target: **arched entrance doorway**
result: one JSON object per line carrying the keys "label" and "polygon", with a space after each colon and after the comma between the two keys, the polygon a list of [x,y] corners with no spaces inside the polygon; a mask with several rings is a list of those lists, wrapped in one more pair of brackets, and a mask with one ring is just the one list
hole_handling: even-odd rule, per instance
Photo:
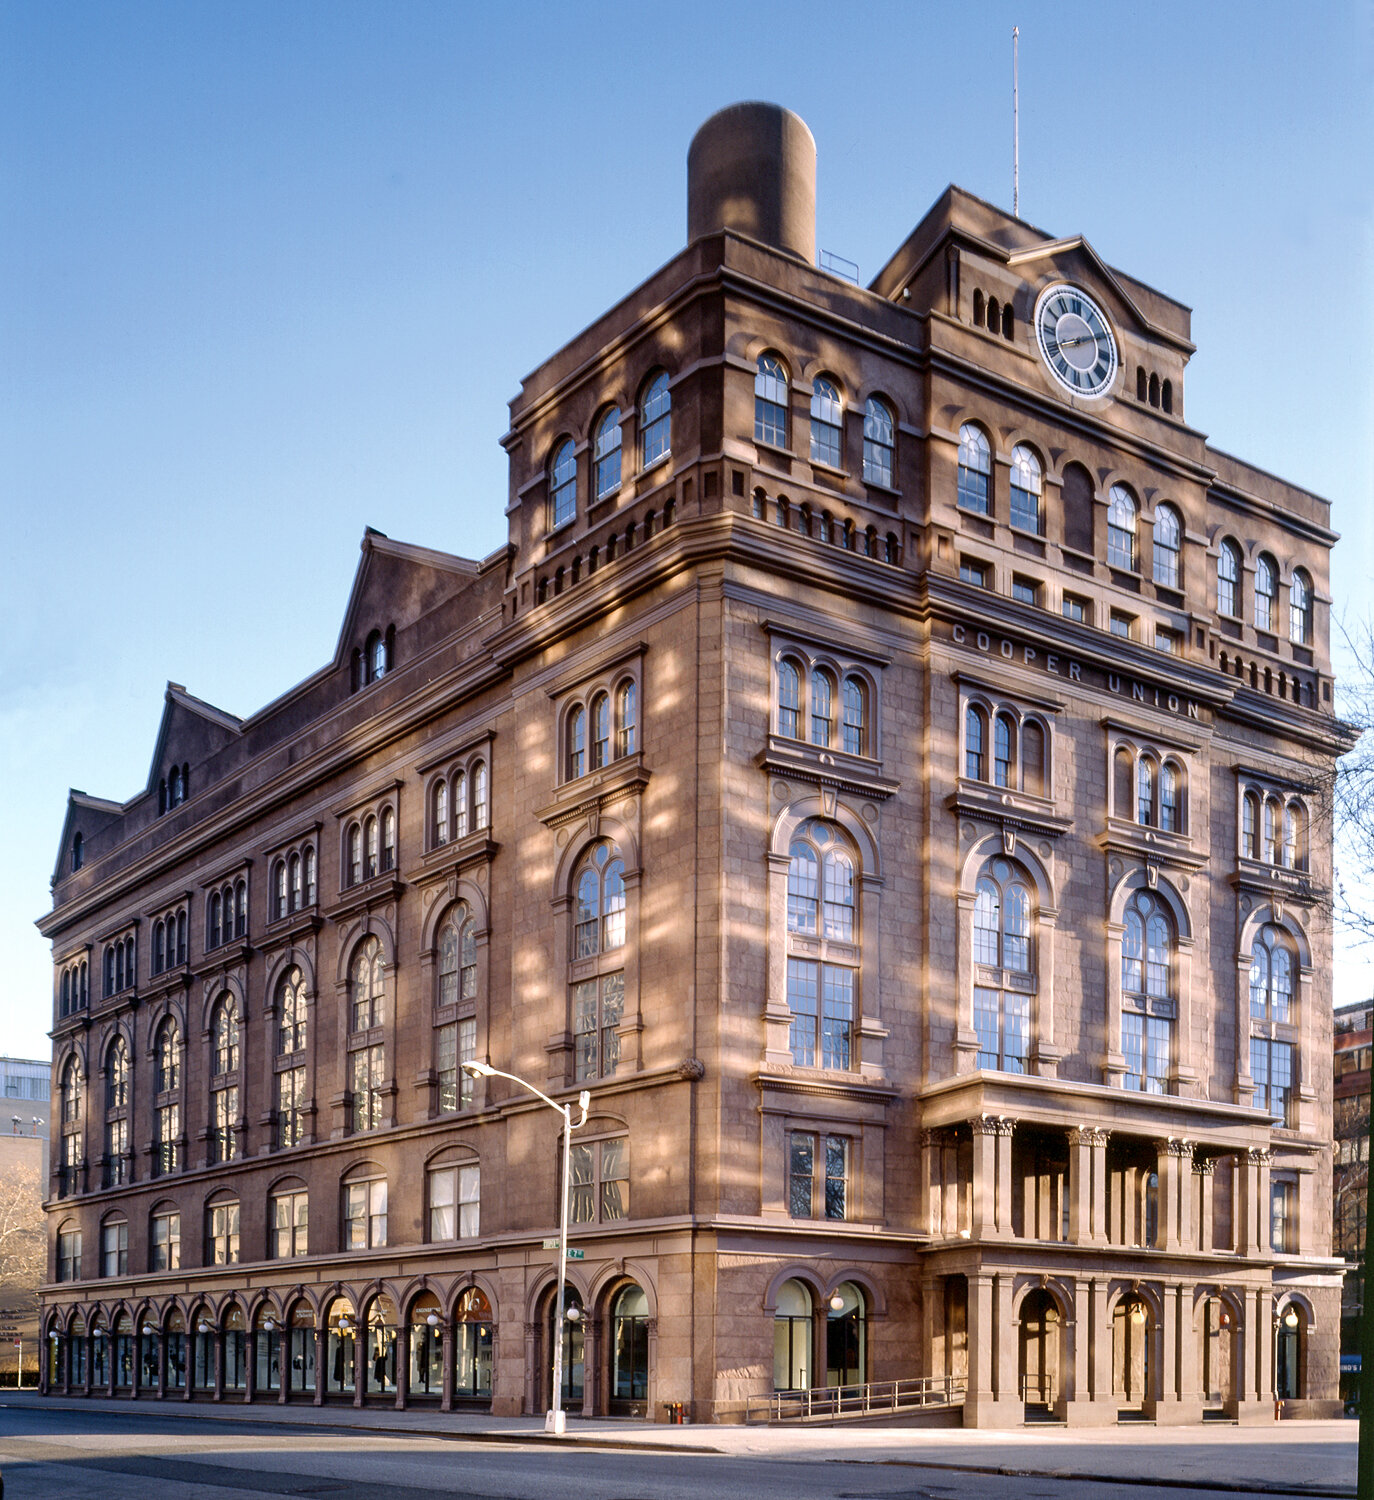
{"label": "arched entrance doorway", "polygon": [[281,1321],[269,1304],[262,1304],[255,1311],[251,1338],[252,1358],[254,1374],[254,1396],[277,1397],[281,1389],[282,1353],[284,1337]]}
{"label": "arched entrance doorway", "polygon": [[846,1281],[837,1286],[829,1299],[826,1324],[826,1386],[833,1387],[862,1385],[867,1378],[866,1337],[867,1325],[865,1300],[861,1289],[852,1282]]}
{"label": "arched entrance doorway", "polygon": [[1288,1302],[1280,1311],[1277,1319],[1274,1368],[1275,1394],[1278,1400],[1294,1400],[1304,1398],[1306,1390],[1306,1359],[1308,1324],[1305,1309],[1295,1302]]}
{"label": "arched entrance doorway", "polygon": [[443,1373],[443,1320],[440,1302],[433,1292],[423,1292],[412,1302],[409,1317],[409,1364],[407,1400],[442,1397]]}
{"label": "arched entrance doorway", "polygon": [[246,1321],[243,1309],[236,1304],[232,1304],[225,1313],[223,1325],[223,1361],[222,1392],[239,1394],[245,1390],[247,1370],[247,1334]]}
{"label": "arched entrance doorway", "polygon": [[329,1304],[325,1319],[326,1338],[325,1359],[325,1396],[345,1395],[351,1397],[354,1391],[355,1375],[355,1340],[357,1328],[356,1316],[351,1304],[346,1298],[337,1297]]}
{"label": "arched entrance doorway", "polygon": [[632,1283],[616,1293],[611,1305],[610,1334],[610,1389],[609,1410],[612,1415],[644,1417],[647,1410],[648,1383],[648,1302],[644,1289]]}
{"label": "arched entrance doorway", "polygon": [[313,1395],[316,1387],[317,1340],[315,1315],[309,1304],[302,1299],[293,1304],[289,1315],[287,1331],[288,1341],[286,1374],[288,1395]]}
{"label": "arched entrance doorway", "polygon": [[808,1288],[799,1281],[790,1278],[779,1288],[775,1305],[774,1336],[774,1389],[780,1391],[807,1390],[811,1385],[814,1326],[812,1297]]}
{"label": "arched entrance doorway", "polygon": [[1148,1303],[1136,1292],[1121,1296],[1113,1312],[1113,1391],[1120,1414],[1127,1417],[1144,1416],[1151,1392],[1151,1350],[1153,1323]]}
{"label": "arched entrance doorway", "polygon": [[399,1321],[394,1302],[385,1294],[374,1297],[368,1306],[366,1319],[365,1374],[365,1394],[370,1397],[395,1397],[397,1392],[397,1333]]}
{"label": "arched entrance doorway", "polygon": [[174,1307],[168,1315],[165,1324],[165,1391],[185,1392],[187,1380],[187,1352],[186,1321],[182,1312]]}
{"label": "arched entrance doorway", "polygon": [[1021,1304],[1019,1335],[1019,1385],[1026,1420],[1048,1420],[1053,1414],[1062,1393],[1063,1324],[1059,1307],[1051,1293],[1045,1288],[1035,1288],[1027,1293]]}
{"label": "arched entrance doorway", "polygon": [[563,1341],[561,1406],[565,1411],[581,1406],[584,1394],[585,1354],[584,1310],[580,1294],[573,1286],[565,1286],[562,1318],[558,1317],[555,1304],[556,1293],[551,1290],[547,1300],[547,1311],[544,1321],[544,1349],[547,1356],[543,1361],[542,1389],[545,1393],[547,1406],[552,1404],[552,1358],[555,1338],[560,1330]]}
{"label": "arched entrance doorway", "polygon": [[1204,1299],[1199,1309],[1198,1320],[1200,1390],[1204,1417],[1220,1418],[1234,1412],[1237,1394],[1235,1351],[1236,1314],[1223,1298],[1212,1294]]}
{"label": "arched entrance doorway", "polygon": [[[491,1304],[481,1289],[474,1286],[467,1289],[459,1300],[455,1315],[454,1374],[454,1400],[488,1404],[492,1397],[494,1322]],[[569,1347],[565,1344],[565,1390]],[[582,1331],[580,1320],[576,1325],[579,1337]]]}
{"label": "arched entrance doorway", "polygon": [[135,1351],[132,1319],[127,1312],[122,1311],[114,1318],[112,1326],[112,1368],[114,1388],[117,1392],[129,1392],[133,1389],[135,1369]]}

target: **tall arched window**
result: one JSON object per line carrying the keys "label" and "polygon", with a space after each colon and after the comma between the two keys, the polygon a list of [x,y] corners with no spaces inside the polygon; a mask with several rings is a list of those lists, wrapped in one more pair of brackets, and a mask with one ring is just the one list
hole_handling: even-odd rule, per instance
{"label": "tall arched window", "polygon": [[620,684],[616,692],[615,711],[616,755],[620,758],[635,754],[638,748],[637,733],[637,688],[634,680],[626,680]]}
{"label": "tall arched window", "polygon": [[66,1061],[61,1076],[61,1145],[60,1194],[65,1195],[76,1191],[79,1185],[79,1171],[84,1159],[82,1147],[82,1100],[84,1084],[79,1060],[73,1055]]}
{"label": "tall arched window", "polygon": [[346,884],[352,886],[360,883],[363,877],[363,855],[362,832],[359,824],[355,823],[349,826],[346,837]]}
{"label": "tall arched window", "polygon": [[1313,590],[1310,576],[1301,568],[1294,571],[1290,585],[1289,606],[1289,632],[1291,643],[1307,646],[1313,642]]}
{"label": "tall arched window", "polygon": [[778,662],[777,672],[778,692],[778,732],[780,736],[796,739],[801,737],[801,682],[799,669],[790,659],[784,658]]}
{"label": "tall arched window", "polygon": [[[574,1046],[574,1070],[577,1080],[615,1074],[620,1052],[618,1029],[624,1013],[624,972],[622,954],[626,940],[626,899],[623,858],[617,845],[602,840],[581,862],[574,876],[573,937],[573,980],[570,997]],[[584,975],[584,967],[593,967],[597,972]]]}
{"label": "tall arched window", "polygon": [[181,1165],[180,1078],[180,1040],[176,1022],[168,1016],[159,1024],[155,1044],[155,1092],[153,1122],[153,1171],[156,1176],[179,1170]]}
{"label": "tall arched window", "polygon": [[1283,820],[1283,863],[1287,868],[1307,871],[1309,858],[1309,821],[1306,807],[1293,799],[1285,806]]}
{"label": "tall arched window", "polygon": [[622,434],[619,407],[611,407],[602,417],[595,430],[593,464],[595,500],[600,500],[614,493],[620,487]]}
{"label": "tall arched window", "polygon": [[379,872],[379,838],[378,819],[374,816],[369,816],[365,821],[363,827],[364,859],[363,876],[365,880],[372,880]]}
{"label": "tall arched window", "polygon": [[835,688],[833,677],[825,668],[814,667],[810,676],[810,743],[827,749],[832,745],[834,737],[834,710]]}
{"label": "tall arched window", "polygon": [[210,1153],[212,1162],[227,1162],[237,1156],[237,1126],[239,1115],[240,1032],[236,997],[226,993],[217,998],[212,1011],[211,1028],[211,1118]]}
{"label": "tall arched window", "polygon": [[1153,539],[1153,578],[1155,583],[1173,589],[1181,588],[1181,565],[1182,525],[1179,514],[1171,505],[1163,504],[1156,509]]}
{"label": "tall arched window", "polygon": [[278,982],[276,996],[278,1022],[275,1069],[276,1091],[275,1101],[277,1145],[283,1150],[304,1141],[307,1107],[305,1048],[307,1039],[307,1006],[304,976],[298,967],[291,966]]}
{"label": "tall arched window", "polygon": [[776,354],[769,352],[760,356],[757,362],[755,386],[755,442],[786,450],[788,443],[789,377],[785,366]]}
{"label": "tall arched window", "polygon": [[774,1389],[780,1391],[807,1390],[812,1384],[814,1328],[812,1298],[807,1288],[800,1281],[788,1280],[779,1288],[775,1309],[774,1352]]}
{"label": "tall arched window", "polygon": [[1235,618],[1239,618],[1239,583],[1241,567],[1239,548],[1230,539],[1224,539],[1219,546],[1217,566],[1217,606],[1219,614]]}
{"label": "tall arched window", "polygon": [[128,1049],[123,1037],[117,1036],[111,1043],[106,1056],[106,1096],[104,1158],[104,1187],[114,1187],[126,1181],[130,1164],[129,1145],[130,1062]]}
{"label": "tall arched window", "polygon": [[846,753],[858,756],[869,756],[869,720],[868,707],[869,697],[866,683],[856,675],[847,675],[842,683],[843,748]]}
{"label": "tall arched window", "polygon": [[551,460],[549,473],[550,517],[550,529],[556,529],[574,519],[576,512],[576,467],[575,448],[571,439],[567,439],[558,446]]}
{"label": "tall arched window", "polygon": [[989,515],[991,506],[991,451],[987,436],[979,426],[966,422],[960,427],[959,438],[957,489],[959,506],[981,515]]}
{"label": "tall arched window", "polygon": [[386,1076],[385,1043],[379,1032],[385,1021],[384,957],[380,941],[376,936],[367,936],[358,946],[351,961],[349,982],[350,1026],[349,1052],[354,1131],[370,1130],[383,1125]]}
{"label": "tall arched window", "polygon": [[1010,518],[1012,526],[1037,534],[1042,532],[1042,501],[1043,483],[1042,468],[1037,454],[1029,446],[1022,444],[1013,449],[1011,473],[1010,502]]}
{"label": "tall arched window", "polygon": [[664,371],[657,371],[650,379],[644,390],[640,407],[641,468],[646,469],[671,452],[671,399],[668,374]]}
{"label": "tall arched window", "polygon": [[1270,796],[1265,799],[1263,806],[1262,845],[1262,857],[1264,864],[1277,865],[1280,861],[1280,847],[1281,809],[1277,798]]}
{"label": "tall arched window", "polygon": [[967,779],[987,781],[986,737],[987,733],[987,715],[981,707],[970,703],[965,714],[965,757],[964,774]]}
{"label": "tall arched window", "polygon": [[1127,903],[1123,922],[1121,983],[1122,999],[1122,1048],[1126,1063],[1125,1087],[1152,1093],[1167,1094],[1173,1059],[1176,1004],[1174,993],[1174,938],[1172,921],[1163,902],[1153,893],[1142,891],[1133,895]]}
{"label": "tall arched window", "polygon": [[1253,942],[1250,978],[1250,1011],[1251,1015],[1250,1070],[1255,1085],[1254,1106],[1266,1110],[1286,1127],[1294,1124],[1293,1095],[1297,1035],[1294,984],[1296,958],[1289,939],[1282,929],[1271,923],[1263,926]]}
{"label": "tall arched window", "polygon": [[894,487],[895,422],[892,411],[885,401],[877,397],[870,397],[865,404],[863,466],[863,477],[866,483],[879,485],[890,489]]}
{"label": "tall arched window", "polygon": [[388,806],[383,808],[379,819],[380,829],[380,848],[379,869],[384,872],[395,869],[397,848],[396,839],[396,816],[393,808]]}
{"label": "tall arched window", "polygon": [[431,799],[431,840],[434,847],[442,846],[449,841],[449,796],[447,779],[441,777],[434,786]]}
{"label": "tall arched window", "polygon": [[594,695],[590,707],[590,759],[592,771],[603,767],[610,761],[611,737],[611,712],[609,696],[605,692]]}
{"label": "tall arched window", "polygon": [[995,785],[1009,787],[1016,785],[1016,725],[1009,714],[1001,711],[994,720],[993,780]]}
{"label": "tall arched window", "polygon": [[1121,485],[1113,485],[1109,495],[1108,518],[1107,559],[1109,566],[1134,572],[1138,566],[1137,543],[1137,525],[1138,515],[1136,502],[1130,491]]}
{"label": "tall arched window", "polygon": [[1031,882],[1023,869],[1011,860],[998,856],[987,861],[976,882],[973,918],[974,1002],[974,1028],[978,1036],[978,1067],[1024,1074],[1029,1054],[1030,1006],[1036,986],[1032,955],[1032,924],[1034,909]]}
{"label": "tall arched window", "polygon": [[811,402],[810,447],[811,461],[834,469],[840,468],[842,460],[842,438],[843,406],[838,387],[832,378],[822,374],[814,380]]}
{"label": "tall arched window", "polygon": [[1277,597],[1277,566],[1269,554],[1260,554],[1256,564],[1254,590],[1254,625],[1257,630],[1270,631],[1274,629],[1275,608]]}
{"label": "tall arched window", "polygon": [[462,1071],[462,1064],[475,1058],[477,967],[476,922],[466,904],[460,902],[449,911],[440,928],[437,941],[438,957],[435,1003],[435,1051],[439,1110],[447,1113],[472,1104],[474,1080]]}
{"label": "tall arched window", "polygon": [[794,1062],[800,1066],[847,1070],[855,1066],[855,1032],[859,962],[855,857],[839,826],[813,817],[799,825],[789,846],[787,998],[791,1013],[790,1044]]}
{"label": "tall arched window", "polygon": [[567,722],[567,775],[569,780],[577,779],[586,772],[586,710],[580,703],[572,709]]}

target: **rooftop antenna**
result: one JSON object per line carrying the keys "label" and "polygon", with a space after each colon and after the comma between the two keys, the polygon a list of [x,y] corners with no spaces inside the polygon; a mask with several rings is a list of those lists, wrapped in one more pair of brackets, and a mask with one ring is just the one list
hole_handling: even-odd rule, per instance
{"label": "rooftop antenna", "polygon": [[1019,219],[1019,27],[1013,26],[1013,216]]}

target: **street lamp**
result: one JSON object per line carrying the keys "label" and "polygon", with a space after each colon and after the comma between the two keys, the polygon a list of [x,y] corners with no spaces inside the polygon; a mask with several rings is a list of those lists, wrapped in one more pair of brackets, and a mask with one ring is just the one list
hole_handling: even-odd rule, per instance
{"label": "street lamp", "polygon": [[462,1070],[471,1077],[502,1077],[522,1087],[560,1115],[563,1121],[563,1149],[558,1272],[552,1381],[552,1407],[546,1414],[546,1431],[560,1436],[565,1433],[565,1414],[562,1409],[561,1390],[563,1371],[563,1319],[575,1323],[582,1314],[579,1308],[570,1308],[564,1313],[570,1188],[570,1160],[571,1132],[585,1125],[590,1102],[590,1092],[584,1089],[579,1092],[578,1103],[581,1113],[575,1124],[572,1119],[570,1104],[560,1105],[524,1079],[480,1061],[467,1061],[462,1064]]}

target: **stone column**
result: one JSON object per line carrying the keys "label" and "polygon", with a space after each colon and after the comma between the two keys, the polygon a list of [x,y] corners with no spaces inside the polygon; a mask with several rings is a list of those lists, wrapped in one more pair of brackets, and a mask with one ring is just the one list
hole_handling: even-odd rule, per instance
{"label": "stone column", "polygon": [[1104,1279],[1090,1281],[1090,1296],[1092,1311],[1092,1342],[1091,1399],[1098,1412],[1095,1419],[1098,1424],[1114,1422],[1116,1414],[1116,1407],[1112,1384],[1112,1326],[1108,1308],[1109,1283]]}
{"label": "stone column", "polygon": [[313,1398],[313,1404],[317,1406],[323,1405],[328,1372],[327,1359],[327,1326],[321,1322],[314,1331],[316,1346],[315,1375]]}
{"label": "stone column", "polygon": [[973,1144],[971,1190],[971,1232],[974,1240],[995,1237],[997,1230],[997,1152],[1000,1121],[997,1117],[979,1116],[971,1121]]}
{"label": "stone column", "polygon": [[245,1350],[244,1391],[241,1399],[245,1403],[251,1403],[254,1399],[256,1392],[255,1380],[256,1370],[257,1338],[271,1336],[259,1332],[247,1331],[245,1335]]}
{"label": "stone column", "polygon": [[1188,1139],[1171,1139],[1157,1141],[1157,1169],[1159,1181],[1159,1209],[1158,1240],[1159,1248],[1175,1252],[1191,1247],[1191,1218],[1190,1211],[1192,1184],[1190,1168],[1184,1163],[1191,1160],[1192,1144]]}
{"label": "stone column", "polygon": [[998,1122],[996,1141],[997,1190],[996,1199],[996,1230],[1001,1237],[1012,1236],[1012,1175],[1011,1150],[1014,1121],[1002,1117]]}
{"label": "stone column", "polygon": [[941,1223],[940,1160],[942,1143],[940,1131],[924,1130],[921,1136],[920,1181],[920,1201],[926,1232],[933,1236],[941,1236]]}
{"label": "stone column", "polygon": [[396,1369],[396,1384],[397,1390],[395,1405],[398,1410],[403,1410],[407,1406],[409,1391],[409,1325],[402,1321],[395,1331]]}
{"label": "stone column", "polygon": [[1160,1367],[1156,1385],[1156,1421],[1164,1423],[1176,1423],[1181,1419],[1178,1406],[1178,1331],[1179,1306],[1178,1287],[1166,1283],[1161,1289],[1160,1350]]}
{"label": "stone column", "polygon": [[993,1360],[997,1331],[993,1325],[993,1277],[987,1274],[969,1273],[968,1278],[967,1335],[967,1387],[964,1411],[966,1425],[973,1427],[992,1425],[995,1396],[993,1388]]}
{"label": "stone column", "polygon": [[1196,1308],[1195,1289],[1190,1283],[1179,1288],[1179,1396],[1183,1422],[1201,1421],[1202,1411],[1198,1331],[1196,1325]]}
{"label": "stone column", "polygon": [[1195,1244],[1198,1251],[1204,1253],[1210,1252],[1213,1247],[1214,1206],[1213,1198],[1215,1167],[1215,1158],[1195,1159],[1192,1165],[1194,1192],[1196,1196],[1198,1213],[1195,1235]]}
{"label": "stone column", "polygon": [[352,1342],[353,1388],[352,1404],[356,1407],[363,1407],[366,1387],[368,1367],[366,1344],[368,1324],[360,1318],[356,1318]]}
{"label": "stone column", "polygon": [[1274,1397],[1273,1362],[1274,1344],[1274,1296],[1271,1288],[1266,1286],[1257,1289],[1254,1299],[1255,1313],[1256,1395],[1262,1409],[1262,1417],[1268,1416]]}
{"label": "stone column", "polygon": [[1068,1131],[1069,1155],[1068,1179],[1069,1213],[1069,1241],[1074,1244],[1088,1243],[1091,1234],[1092,1164],[1091,1136],[1096,1133],[1091,1128],[1081,1127]]}
{"label": "stone column", "polygon": [[1091,1209],[1089,1243],[1104,1245],[1110,1240],[1107,1205],[1107,1176],[1106,1149],[1110,1132],[1103,1129],[1092,1130],[1089,1142],[1092,1166]]}
{"label": "stone column", "polygon": [[994,1385],[998,1406],[1015,1410],[1017,1419],[1021,1414],[1021,1397],[1018,1378],[1019,1354],[1019,1322],[1013,1315],[1013,1277],[1003,1272],[993,1277],[993,1322],[991,1330],[994,1349]]}
{"label": "stone column", "polygon": [[441,1340],[442,1361],[441,1410],[447,1412],[453,1410],[454,1384],[454,1326],[449,1322],[444,1325]]}

